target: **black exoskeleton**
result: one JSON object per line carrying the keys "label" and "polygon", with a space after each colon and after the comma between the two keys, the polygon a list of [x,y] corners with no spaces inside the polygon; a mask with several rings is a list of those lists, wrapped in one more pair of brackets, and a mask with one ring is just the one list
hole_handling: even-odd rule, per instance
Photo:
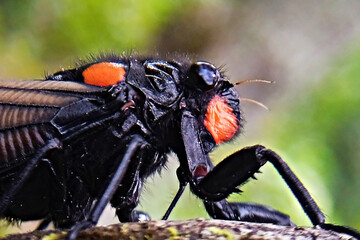
{"label": "black exoskeleton", "polygon": [[208,155],[216,145],[232,140],[241,131],[243,122],[238,95],[233,86],[214,65],[202,61],[191,63],[185,60],[169,60],[109,56],[99,58],[73,69],[61,71],[49,76],[44,80],[18,81],[0,81],[0,217],[18,220],[44,219],[38,229],[44,229],[52,220],[57,228],[72,228],[68,239],[75,239],[80,230],[96,224],[106,205],[110,202],[121,222],[146,220],[150,217],[145,213],[134,210],[138,203],[142,186],[146,178],[164,166],[169,152],[174,152],[178,157],[180,165],[177,171],[180,188],[163,219],[167,218],[187,185],[195,195],[202,199],[209,215],[213,218],[285,225],[294,225],[287,215],[265,206],[247,203],[228,202],[224,199],[232,193],[239,192],[237,188],[248,180],[267,162],[272,163],[294,194],[314,225],[326,229],[347,233],[359,238],[360,234],[349,228],[325,223],[325,217],[304,186],[281,158],[271,150],[259,145],[247,147],[232,154],[214,167]]}

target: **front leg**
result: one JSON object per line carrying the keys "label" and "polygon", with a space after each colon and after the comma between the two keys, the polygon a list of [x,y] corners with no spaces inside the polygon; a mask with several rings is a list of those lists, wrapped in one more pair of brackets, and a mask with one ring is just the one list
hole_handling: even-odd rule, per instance
{"label": "front leg", "polygon": [[[203,150],[199,136],[199,126],[194,116],[189,112],[185,111],[182,116],[181,125],[182,133],[187,161],[182,160],[181,164],[185,172],[184,176],[185,180],[189,182],[192,192],[202,199],[209,202],[216,202],[224,199],[234,192],[239,192],[238,187],[250,179],[267,161],[271,162],[283,178],[299,201],[304,210],[314,225],[317,225],[324,222],[325,218],[323,214],[304,186],[283,160],[274,152],[262,146],[258,145],[242,149],[226,158],[214,168],[208,156]],[[187,169],[183,166],[187,165]]]}
{"label": "front leg", "polygon": [[233,192],[236,192],[237,187],[243,184],[257,172],[261,166],[265,164],[267,161],[271,162],[278,171],[294,194],[310,219],[315,226],[325,221],[325,217],[305,187],[288,166],[278,155],[271,150],[259,145],[245,148],[229,156],[220,163],[199,182],[197,186],[200,192],[209,199],[215,201],[222,199],[226,197]]}
{"label": "front leg", "polygon": [[259,205],[239,203],[228,203],[224,200],[218,201],[220,198],[224,198],[233,192],[237,192],[236,187],[243,184],[258,171],[259,168],[268,161],[272,163],[289,187],[298,200],[304,211],[308,215],[314,226],[318,226],[324,229],[331,230],[340,233],[346,233],[360,240],[360,233],[352,228],[325,223],[325,217],[316,203],[302,183],[283,160],[276,153],[271,150],[259,145],[254,146],[245,148],[229,156],[220,163],[194,186],[201,195],[206,199],[204,203],[210,215],[216,218],[234,220],[240,220],[260,222],[266,222],[284,225],[293,225],[290,221],[287,216],[275,210]]}

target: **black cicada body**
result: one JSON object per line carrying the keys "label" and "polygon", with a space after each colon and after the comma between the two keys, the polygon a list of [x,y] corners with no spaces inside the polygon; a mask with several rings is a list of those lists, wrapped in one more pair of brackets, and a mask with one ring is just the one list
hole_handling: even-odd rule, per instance
{"label": "black cicada body", "polygon": [[188,183],[192,192],[203,200],[206,209],[212,218],[273,223],[283,225],[293,225],[288,216],[270,208],[255,204],[226,202],[225,198],[255,174],[268,160],[275,166],[295,195],[314,225],[356,235],[354,230],[324,223],[324,216],[305,188],[289,168],[276,153],[259,145],[245,148],[231,155],[214,168],[208,155],[216,145],[232,140],[241,130],[242,124],[239,97],[232,85],[215,66],[206,62],[191,63],[187,61],[132,58],[111,56],[101,58],[73,69],[61,71],[49,76],[44,80],[18,81],[0,81],[0,216],[4,218],[23,220],[45,219],[39,228],[44,228],[51,221],[59,228],[74,227],[69,238],[74,240],[79,230],[96,224],[105,206],[110,202],[121,222],[149,219],[149,215],[134,210],[138,203],[142,186],[146,178],[164,166],[169,152],[173,152],[178,156],[180,164],[177,173],[181,187],[164,217],[166,219]]}

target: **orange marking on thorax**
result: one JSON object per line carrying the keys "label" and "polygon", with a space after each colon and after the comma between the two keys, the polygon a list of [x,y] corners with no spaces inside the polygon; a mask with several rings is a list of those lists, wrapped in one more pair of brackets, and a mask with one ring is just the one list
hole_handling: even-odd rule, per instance
{"label": "orange marking on thorax", "polygon": [[207,110],[205,117],[204,124],[207,129],[211,134],[217,144],[228,141],[234,136],[237,131],[239,127],[239,122],[237,118],[233,112],[233,110],[228,104],[225,98],[215,95],[212,99],[208,105]]}
{"label": "orange marking on thorax", "polygon": [[82,74],[84,78],[84,82],[88,84],[99,86],[107,86],[116,84],[120,81],[124,80],[125,75],[126,73],[123,65],[118,63],[106,62],[103,62],[92,65],[84,70]]}

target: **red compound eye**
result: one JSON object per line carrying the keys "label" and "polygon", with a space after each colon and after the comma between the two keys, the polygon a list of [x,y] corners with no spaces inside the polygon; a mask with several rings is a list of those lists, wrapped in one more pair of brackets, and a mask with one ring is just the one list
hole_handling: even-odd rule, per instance
{"label": "red compound eye", "polygon": [[225,142],[229,140],[234,136],[237,131],[239,127],[239,122],[232,109],[227,102],[227,100],[217,95],[215,95],[210,102],[207,108],[207,112],[205,116],[204,124],[207,129],[211,134],[217,144]]}

